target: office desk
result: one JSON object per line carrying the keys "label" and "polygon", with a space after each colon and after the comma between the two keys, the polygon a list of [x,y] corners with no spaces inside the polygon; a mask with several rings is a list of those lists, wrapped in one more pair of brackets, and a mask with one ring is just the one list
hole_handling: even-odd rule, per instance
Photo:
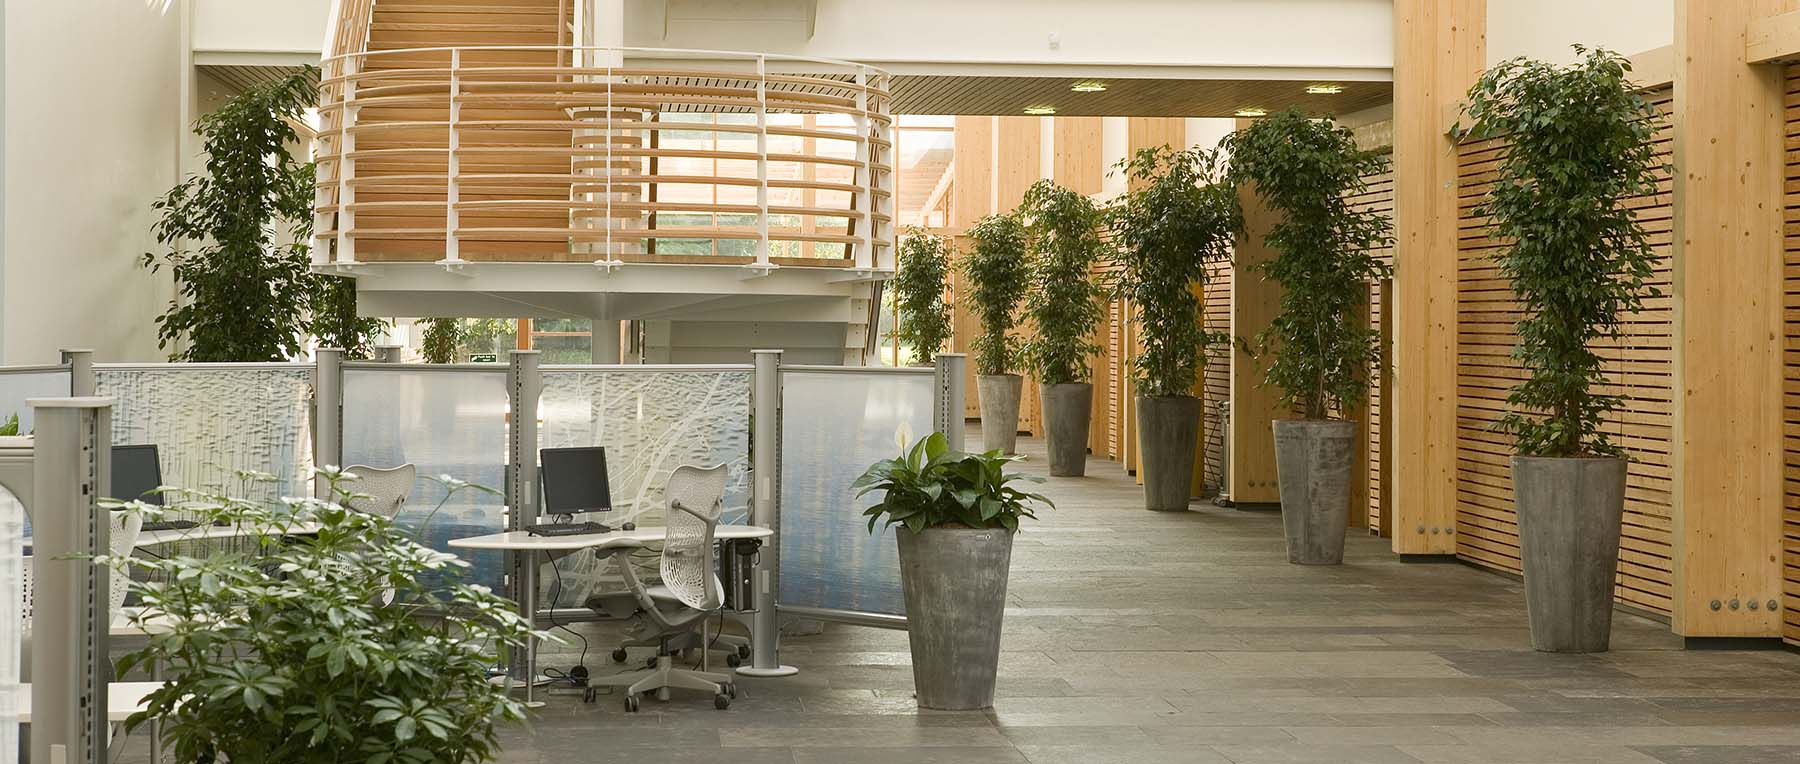
{"label": "office desk", "polygon": [[[191,528],[141,531],[135,546],[144,547],[186,541],[204,540],[256,535],[256,531],[239,525],[219,526],[208,524],[202,524]],[[284,536],[309,536],[318,534],[319,526],[314,523],[303,523],[276,534]]]}
{"label": "office desk", "polygon": [[[513,531],[451,540],[447,543],[452,549],[495,550],[516,552],[527,555],[521,582],[509,582],[522,611],[530,614],[531,627],[536,628],[538,568],[545,560],[538,556],[561,552],[634,548],[662,542],[666,535],[666,527],[639,527],[630,531],[618,530],[602,533],[559,536],[538,536],[522,531]],[[717,525],[715,531],[715,542],[766,539],[774,534],[769,528],[746,525]],[[526,645],[526,702],[532,702],[537,681],[537,645],[534,639]]]}

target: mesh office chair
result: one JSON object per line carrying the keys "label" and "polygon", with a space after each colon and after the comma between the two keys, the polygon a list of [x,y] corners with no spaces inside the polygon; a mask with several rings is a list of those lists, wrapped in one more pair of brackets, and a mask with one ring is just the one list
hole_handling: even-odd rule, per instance
{"label": "mesh office chair", "polygon": [[409,496],[416,482],[417,467],[410,462],[393,468],[383,469],[360,465],[347,466],[342,472],[355,475],[358,479],[344,486],[356,496],[346,500],[346,506],[357,511],[392,518],[396,516]]}
{"label": "mesh office chair", "polygon": [[[132,554],[142,527],[143,516],[135,512],[111,512],[113,523],[109,536],[109,553],[116,558]],[[129,631],[126,626],[129,614],[123,606],[127,597],[130,580],[129,570],[109,570],[109,612],[112,618],[110,625],[114,633]],[[23,587],[22,610],[24,630],[29,634],[34,608],[33,577],[35,557],[26,556],[20,569]]]}
{"label": "mesh office chair", "polygon": [[727,467],[721,465],[710,468],[683,466],[676,469],[667,484],[666,534],[659,562],[662,585],[646,586],[638,577],[629,559],[631,549],[612,549],[608,554],[617,562],[637,610],[625,632],[633,638],[656,642],[659,651],[652,668],[608,677],[605,684],[627,686],[624,703],[627,711],[638,711],[641,694],[652,692],[665,701],[671,688],[711,691],[718,709],[727,708],[737,688],[724,674],[673,668],[676,647],[698,628],[704,645],[706,619],[723,606],[723,587],[716,574],[714,538],[726,485]]}

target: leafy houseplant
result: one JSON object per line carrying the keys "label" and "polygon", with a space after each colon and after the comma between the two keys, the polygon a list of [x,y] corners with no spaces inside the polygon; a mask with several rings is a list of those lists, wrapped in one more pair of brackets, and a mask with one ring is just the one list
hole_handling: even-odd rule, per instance
{"label": "leafy houseplant", "polygon": [[458,347],[464,335],[463,327],[456,318],[427,318],[422,336],[422,353],[426,363],[439,364],[455,363]]}
{"label": "leafy houseplant", "polygon": [[1332,413],[1356,408],[1368,394],[1364,371],[1375,356],[1377,335],[1355,317],[1366,299],[1368,284],[1390,270],[1370,253],[1391,241],[1391,226],[1379,213],[1353,208],[1349,198],[1365,189],[1364,177],[1378,170],[1380,159],[1372,153],[1358,149],[1351,131],[1292,109],[1259,120],[1225,139],[1232,158],[1230,177],[1238,186],[1250,186],[1279,217],[1264,239],[1277,254],[1256,269],[1283,286],[1279,312],[1258,336],[1259,345],[1274,356],[1264,381],[1280,389],[1283,402],[1301,413],[1304,419],[1274,422],[1278,470],[1291,563],[1326,564],[1341,562],[1348,503],[1350,453],[1357,430],[1356,422],[1332,419]]}
{"label": "leafy houseplant", "polygon": [[185,179],[151,205],[161,216],[152,229],[164,252],[143,254],[142,263],[154,272],[168,266],[180,292],[158,320],[160,347],[186,340],[184,345],[171,359],[200,362],[281,360],[301,354],[307,334],[318,333],[327,345],[345,348],[352,358],[366,355],[380,321],[355,317],[353,285],[346,279],[314,276],[310,264],[315,167],[295,159],[287,148],[300,140],[293,126],[317,100],[316,69],[309,67],[279,80],[254,86],[197,122],[206,155],[206,173]]}
{"label": "leafy houseplant", "polygon": [[1223,181],[1219,161],[1213,152],[1197,149],[1183,151],[1164,146],[1144,149],[1116,165],[1136,186],[1106,215],[1123,266],[1115,294],[1130,305],[1138,321],[1143,348],[1133,360],[1133,377],[1137,392],[1137,420],[1147,509],[1184,510],[1190,497],[1192,469],[1199,440],[1201,401],[1191,394],[1204,361],[1203,349],[1219,339],[1203,330],[1197,286],[1205,283],[1207,262],[1229,259],[1232,237],[1242,227],[1235,191]]}
{"label": "leafy houseplant", "polygon": [[1045,497],[1017,489],[1015,482],[1033,479],[1004,470],[1014,459],[994,450],[979,455],[952,450],[942,433],[932,433],[905,450],[900,457],[876,462],[853,485],[858,497],[880,491],[882,500],[866,511],[872,533],[880,521],[896,527],[917,701],[924,708],[966,710],[992,706],[1013,535],[1022,519],[1035,518],[1033,505],[1053,506]]}
{"label": "leafy houseplant", "polygon": [[1026,255],[1028,236],[1025,227],[1015,214],[986,216],[966,231],[973,244],[972,251],[961,260],[961,268],[970,285],[965,302],[977,316],[982,330],[973,341],[981,415],[984,450],[1015,451],[1022,378],[1010,372],[1019,354],[1019,342],[1011,332],[1017,320],[1016,312],[1029,287],[1030,270]]}
{"label": "leafy houseplant", "polygon": [[1100,231],[1105,218],[1090,198],[1045,179],[1028,188],[1018,212],[1027,221],[1033,280],[1026,299],[1026,311],[1034,325],[1035,335],[1023,345],[1023,357],[1040,382],[1051,476],[1077,476],[1084,475],[1092,396],[1088,359],[1100,349],[1091,337],[1103,314],[1101,304],[1102,291],[1092,271],[1107,247]]}
{"label": "leafy houseplant", "polygon": [[920,366],[931,365],[951,332],[950,307],[945,296],[949,271],[949,246],[943,239],[918,228],[910,228],[902,244],[897,271],[893,279],[900,319],[895,333],[896,341],[912,346],[912,364]]}
{"label": "leafy houseplant", "polygon": [[1504,242],[1493,257],[1519,302],[1518,341],[1513,353],[1528,375],[1507,397],[1512,410],[1498,425],[1518,436],[1513,471],[1533,644],[1538,650],[1588,652],[1607,649],[1627,463],[1622,450],[1600,429],[1604,419],[1624,398],[1593,389],[1606,383],[1602,357],[1591,347],[1595,341],[1620,337],[1622,317],[1641,309],[1643,298],[1660,293],[1649,283],[1656,262],[1649,238],[1626,201],[1655,193],[1663,166],[1655,160],[1652,137],[1664,118],[1629,82],[1630,64],[1614,52],[1576,47],[1583,59],[1566,67],[1517,57],[1486,71],[1470,91],[1464,113],[1472,125],[1453,129],[1459,137],[1496,138],[1506,143],[1493,185],[1476,213],[1493,218],[1489,236]]}
{"label": "leafy houseplant", "polygon": [[[443,764],[492,761],[496,756],[495,723],[523,718],[523,707],[486,677],[501,648],[519,648],[535,634],[511,603],[481,587],[454,582],[454,573],[468,563],[420,545],[385,517],[350,510],[352,477],[325,470],[335,499],[285,499],[273,504],[179,490],[184,508],[212,520],[261,529],[254,553],[220,552],[201,559],[189,556],[101,558],[103,564],[148,571],[150,580],[130,584],[143,606],[132,623],[147,627],[147,645],[118,661],[121,675],[138,666],[158,666],[167,681],[127,723],[129,729],[159,719],[165,747],[178,762],[289,763],[357,762]],[[108,502],[111,507],[154,515],[161,509],[139,502]],[[317,536],[299,541],[288,534],[307,521],[318,523]],[[452,583],[442,593],[421,580],[426,575],[450,574]],[[476,487],[446,479],[448,496]]]}

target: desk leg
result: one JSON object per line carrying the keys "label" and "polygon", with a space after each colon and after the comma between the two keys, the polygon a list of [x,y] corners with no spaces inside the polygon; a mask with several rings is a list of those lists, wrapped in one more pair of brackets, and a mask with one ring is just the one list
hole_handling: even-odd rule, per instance
{"label": "desk leg", "polygon": [[[521,579],[523,591],[519,601],[523,615],[531,629],[535,630],[537,611],[537,579],[539,559],[535,551],[524,551]],[[537,671],[537,662],[538,640],[530,637],[525,646],[525,700],[528,705],[534,702]]]}

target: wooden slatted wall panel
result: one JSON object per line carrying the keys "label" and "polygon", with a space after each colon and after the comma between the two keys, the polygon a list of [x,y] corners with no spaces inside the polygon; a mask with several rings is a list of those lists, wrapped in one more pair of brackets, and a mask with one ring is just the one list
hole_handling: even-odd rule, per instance
{"label": "wooden slatted wall panel", "polygon": [[1800,645],[1800,66],[1787,67],[1786,123],[1787,159],[1785,181],[1784,309],[1785,325],[1784,363],[1786,368],[1784,384],[1784,406],[1786,466],[1783,547],[1784,576],[1783,599],[1783,638],[1790,644]]}
{"label": "wooden slatted wall panel", "polygon": [[[1367,372],[1370,385],[1364,432],[1364,446],[1367,452],[1367,526],[1370,533],[1380,534],[1383,514],[1381,426],[1382,418],[1381,402],[1383,371],[1389,360],[1378,357]],[[1394,209],[1394,188],[1391,164],[1384,161],[1382,170],[1366,177],[1367,188],[1364,193],[1352,198],[1351,202],[1356,208],[1378,212],[1392,221]],[[1383,294],[1381,284],[1371,284],[1369,288],[1369,321],[1372,329],[1390,335],[1392,327],[1384,327],[1381,323]],[[1390,266],[1393,262],[1392,247],[1376,250],[1375,255]]]}
{"label": "wooden slatted wall panel", "polygon": [[[1106,396],[1102,407],[1104,421],[1090,422],[1091,428],[1104,430],[1103,449],[1095,449],[1095,455],[1123,462],[1131,451],[1125,439],[1131,436],[1133,426],[1125,420],[1130,414],[1129,394],[1131,319],[1127,304],[1122,300],[1109,300],[1105,305],[1096,340],[1106,361],[1095,366],[1107,375],[1106,380],[1095,380],[1096,394]],[[1093,268],[1097,280],[1104,285],[1113,285],[1121,266],[1116,258],[1109,254]],[[1124,466],[1128,472],[1134,466],[1126,462]]]}
{"label": "wooden slatted wall panel", "polygon": [[[1229,405],[1231,348],[1229,341],[1209,346],[1202,375],[1204,413],[1203,448],[1204,468],[1204,484],[1209,494],[1218,491],[1223,484],[1224,455],[1226,434],[1220,409],[1221,404]],[[1229,262],[1217,262],[1208,267],[1209,274],[1204,293],[1203,323],[1206,333],[1230,336],[1232,308],[1231,302],[1233,271]]]}
{"label": "wooden slatted wall panel", "polygon": [[[1500,141],[1465,142],[1459,149],[1459,201],[1461,225],[1458,279],[1458,325],[1457,555],[1476,564],[1516,573],[1520,568],[1510,469],[1513,439],[1491,427],[1505,412],[1507,391],[1524,377],[1523,371],[1510,355],[1515,339],[1516,306],[1510,289],[1489,258],[1496,245],[1487,235],[1487,222],[1473,214],[1489,185],[1504,146]],[[1669,613],[1672,585],[1669,445],[1671,441],[1672,305],[1669,264],[1672,223],[1670,181],[1664,172],[1656,195],[1632,201],[1660,257],[1653,281],[1663,296],[1647,299],[1643,311],[1627,320],[1621,340],[1604,342],[1599,351],[1607,361],[1608,392],[1630,396],[1624,407],[1609,418],[1607,432],[1634,457],[1629,472],[1616,597],[1624,602],[1662,613]],[[1666,123],[1656,137],[1658,157],[1664,163],[1672,161],[1672,132]],[[1646,94],[1667,115],[1672,91],[1665,87]]]}

